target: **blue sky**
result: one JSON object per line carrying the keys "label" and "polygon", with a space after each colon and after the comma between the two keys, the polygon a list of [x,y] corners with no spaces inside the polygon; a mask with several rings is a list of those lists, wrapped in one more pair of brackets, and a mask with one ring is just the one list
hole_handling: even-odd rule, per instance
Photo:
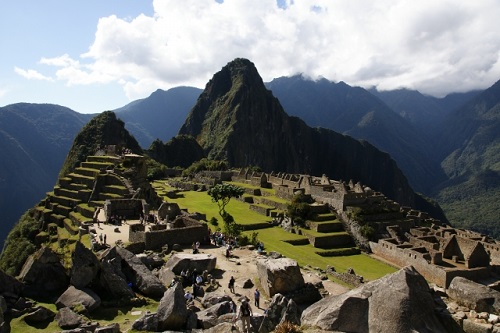
{"label": "blue sky", "polygon": [[1,60],[0,65],[0,106],[20,102],[61,104],[81,113],[93,113],[120,107],[136,99],[146,97],[155,90],[187,85],[203,88],[212,75],[228,62],[237,57],[245,57],[254,62],[264,80],[301,73],[313,79],[324,77],[333,81],[344,81],[351,85],[383,89],[410,88],[439,97],[448,93],[487,88],[500,79],[500,35],[497,27],[500,14],[500,2],[496,0],[457,1],[453,0],[380,0],[376,1],[360,0],[225,0],[156,0],[152,1],[132,0],[2,0],[0,15]]}

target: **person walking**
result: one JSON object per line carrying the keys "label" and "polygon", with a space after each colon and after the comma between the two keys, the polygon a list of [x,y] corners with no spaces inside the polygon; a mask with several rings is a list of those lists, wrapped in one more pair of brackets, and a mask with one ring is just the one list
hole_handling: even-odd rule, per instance
{"label": "person walking", "polygon": [[229,287],[230,292],[235,293],[234,284],[235,284],[235,280],[233,276],[232,275],[229,281],[228,287]]}
{"label": "person walking", "polygon": [[242,332],[246,333],[250,333],[251,331],[251,321],[250,319],[252,315],[253,315],[252,310],[247,300],[243,299],[236,320],[241,318],[242,324]]}
{"label": "person walking", "polygon": [[260,301],[260,293],[258,289],[255,289],[254,294],[255,303],[254,303],[256,307],[260,309],[259,303]]}

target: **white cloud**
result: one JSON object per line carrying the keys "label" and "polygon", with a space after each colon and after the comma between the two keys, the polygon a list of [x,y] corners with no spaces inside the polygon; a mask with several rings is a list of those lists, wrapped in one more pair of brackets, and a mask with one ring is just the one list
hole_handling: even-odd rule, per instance
{"label": "white cloud", "polygon": [[53,79],[49,77],[44,75],[37,71],[32,69],[27,70],[16,67],[15,66],[14,71],[21,76],[29,80],[36,80],[53,81]]}
{"label": "white cloud", "polygon": [[[500,2],[494,0],[458,1],[450,0],[423,0],[419,1],[393,0],[369,1],[360,0],[344,1],[310,0],[280,1],[280,6],[274,1],[234,0],[220,3],[213,0],[153,0],[155,15],[151,17],[141,15],[132,19],[121,19],[115,16],[104,17],[99,20],[94,42],[80,60],[75,60],[66,55],[55,58],[42,58],[41,64],[59,67],[55,76],[71,85],[117,82],[122,85],[130,99],[143,97],[156,89],[182,85],[204,86],[214,73],[235,57],[244,57],[253,61],[265,81],[278,77],[302,73],[312,77],[323,77],[335,81],[342,80],[352,85],[376,86],[383,90],[405,87],[436,95],[487,87],[500,78],[500,37],[497,26],[500,15]],[[50,79],[35,71],[16,69],[18,73],[29,78]]]}

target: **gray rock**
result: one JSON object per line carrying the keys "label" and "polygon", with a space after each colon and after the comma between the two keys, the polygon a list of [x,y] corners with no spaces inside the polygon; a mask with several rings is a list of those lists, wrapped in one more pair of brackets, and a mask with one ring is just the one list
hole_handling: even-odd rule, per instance
{"label": "gray rock", "polygon": [[125,249],[117,247],[116,250],[117,252],[123,260],[122,265],[122,270],[129,281],[130,281],[145,295],[157,299],[162,297],[166,289],[157,277],[153,275],[151,271],[143,264],[139,258],[131,252]]}
{"label": "gray rock", "polygon": [[251,279],[248,279],[243,282],[242,287],[245,289],[253,288],[254,284]]}
{"label": "gray rock", "polygon": [[140,253],[136,255],[141,261],[143,263],[151,270],[162,267],[163,263],[164,265],[164,260],[158,254],[154,253],[150,254]]}
{"label": "gray rock", "polygon": [[158,331],[158,317],[157,313],[146,313],[140,318],[134,321],[133,325],[132,323],[132,327],[134,330],[143,331],[148,331],[153,332]]}
{"label": "gray rock", "polygon": [[500,314],[500,292],[462,277],[455,277],[450,284],[447,290],[448,296],[453,299],[459,304],[478,312],[483,312],[483,311],[496,314]]}
{"label": "gray rock", "polygon": [[273,331],[276,327],[278,325],[286,320],[294,324],[300,324],[300,318],[297,306],[293,300],[289,299],[281,294],[275,294],[269,304],[267,311],[267,315],[264,319],[261,328],[261,333],[269,332]]}
{"label": "gray rock", "polygon": [[100,327],[97,327],[94,331],[94,333],[120,333],[120,326],[118,323],[114,323],[112,324]]}
{"label": "gray rock", "polygon": [[159,271],[158,277],[161,282],[164,286],[169,286],[172,282],[172,281],[176,276],[172,271],[172,270],[165,266],[163,266]]}
{"label": "gray rock", "polygon": [[30,312],[26,315],[23,317],[24,321],[30,325],[37,324],[35,323],[40,323],[53,320],[56,314],[52,311],[42,306],[39,306],[32,308]]}
{"label": "gray rock", "polygon": [[158,318],[158,328],[160,331],[169,330],[180,330],[185,326],[187,318],[187,314],[186,301],[184,297],[184,291],[181,284],[176,284],[174,287],[167,289],[159,304],[157,312]]}
{"label": "gray rock", "polygon": [[315,303],[303,311],[301,319],[301,325],[316,326],[325,330],[356,332],[447,332],[434,311],[435,304],[427,282],[413,267],[408,266],[392,274],[366,284],[341,295],[330,296]]}
{"label": "gray rock", "polygon": [[227,301],[233,301],[232,298],[228,295],[220,291],[216,291],[214,292],[206,293],[201,301],[202,306],[205,308],[209,308],[215,304]]}
{"label": "gray rock", "polygon": [[188,310],[188,314],[186,322],[186,330],[189,331],[197,328],[198,326],[198,318],[197,313],[191,310]]}
{"label": "gray rock", "polygon": [[86,288],[82,289],[78,289],[73,286],[69,286],[67,290],[58,298],[55,304],[59,308],[69,307],[72,308],[76,306],[82,305],[86,311],[91,312],[100,306],[101,300],[99,296],[95,292],[90,289]]}
{"label": "gray rock", "polygon": [[236,328],[235,324],[225,322],[220,324],[219,324],[211,328],[202,330],[203,333],[223,333],[234,332],[238,332],[240,331]]}
{"label": "gray rock", "polygon": [[[120,268],[120,264],[121,258],[103,258],[101,262],[101,273],[99,278],[99,282],[100,286],[115,298],[122,299],[126,300],[135,297],[135,294],[129,286],[125,279],[125,275],[121,272]],[[115,264],[118,263],[118,266]]]}
{"label": "gray rock", "polygon": [[76,242],[75,249],[72,254],[72,263],[73,265],[71,271],[70,283],[77,288],[80,289],[84,288],[90,285],[92,281],[96,278],[100,268],[99,262],[97,258],[94,253],[79,242]]}
{"label": "gray rock", "polygon": [[221,322],[217,319],[221,316],[225,314],[231,313],[231,302],[227,301],[219,303],[214,305],[207,309],[201,311],[197,313],[198,321],[203,329],[207,329],[217,325]]}
{"label": "gray rock", "polygon": [[65,308],[61,308],[56,315],[55,318],[57,322],[59,327],[63,329],[72,329],[78,327],[82,322],[83,321],[81,317],[69,308],[67,307]]}
{"label": "gray rock", "polygon": [[257,260],[257,272],[261,286],[266,294],[270,297],[278,293],[285,294],[301,288],[304,286],[304,279],[300,271],[300,268],[296,261],[288,258],[281,258],[277,259],[263,259]]}
{"label": "gray rock", "polygon": [[463,329],[464,333],[488,333],[492,332],[493,326],[492,324],[486,323],[477,322],[473,320],[469,319],[464,319],[463,324]]}
{"label": "gray rock", "polygon": [[170,257],[164,266],[167,269],[169,269],[177,275],[180,275],[181,271],[189,269],[191,272],[195,269],[199,272],[205,271],[210,272],[215,269],[216,263],[216,257],[210,255],[202,254],[194,254],[176,253]]}
{"label": "gray rock", "polygon": [[18,278],[25,284],[23,295],[35,299],[51,299],[56,298],[69,286],[69,279],[64,268],[60,262],[58,256],[49,248],[44,246],[34,254],[27,259]]}

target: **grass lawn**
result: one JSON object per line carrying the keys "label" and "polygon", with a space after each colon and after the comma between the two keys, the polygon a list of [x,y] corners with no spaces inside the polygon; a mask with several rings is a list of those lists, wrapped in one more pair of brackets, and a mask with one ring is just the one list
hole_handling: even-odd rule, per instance
{"label": "grass lawn", "polygon": [[[295,260],[302,266],[309,265],[313,267],[318,267],[325,269],[327,265],[333,266],[338,272],[345,272],[349,268],[353,268],[356,274],[363,276],[365,280],[373,280],[381,277],[385,275],[397,271],[393,267],[372,258],[367,255],[363,254],[349,256],[335,257],[322,257],[314,252],[322,250],[315,248],[311,245],[299,245],[301,246],[292,245],[283,241],[286,240],[303,238],[303,236],[289,233],[278,227],[272,228],[258,230],[258,239],[264,243],[266,251],[275,251]],[[244,232],[249,234],[252,232]]]}

